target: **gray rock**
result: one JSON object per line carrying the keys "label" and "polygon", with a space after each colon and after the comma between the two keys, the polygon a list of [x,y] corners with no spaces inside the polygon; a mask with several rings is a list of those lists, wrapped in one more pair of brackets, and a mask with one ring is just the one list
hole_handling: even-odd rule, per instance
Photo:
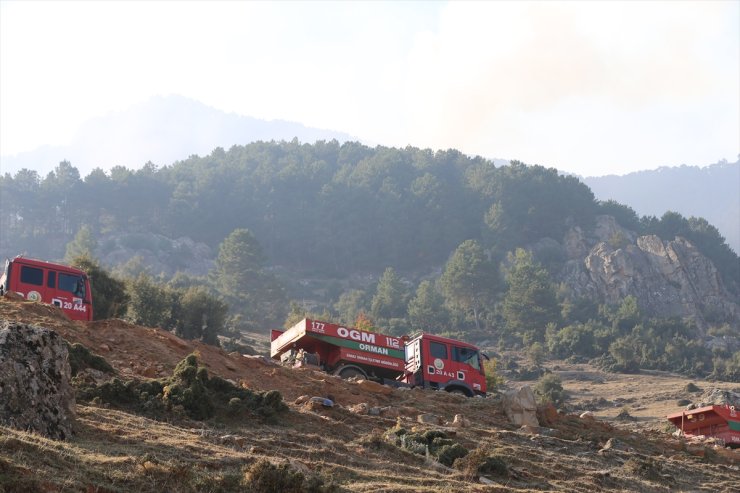
{"label": "gray rock", "polygon": [[691,242],[679,236],[670,241],[663,241],[655,235],[637,236],[632,232],[620,227],[611,216],[599,216],[592,236],[587,236],[578,228],[572,228],[563,238],[564,248],[569,259],[561,272],[560,279],[574,297],[587,297],[603,303],[618,304],[627,296],[634,296],[644,313],[661,317],[679,317],[693,319],[701,330],[707,329],[706,316],[734,321],[740,320],[740,306],[736,298],[727,291],[715,266]]}
{"label": "gray rock", "polygon": [[74,393],[70,384],[71,374],[66,343],[56,332],[38,327],[6,321],[1,321],[0,326],[0,423],[18,429],[31,431],[52,439],[65,439],[71,437],[74,418]]}
{"label": "gray rock", "polygon": [[429,413],[424,414],[417,415],[417,421],[420,423],[431,424],[438,425],[443,423],[440,417],[436,415]]}
{"label": "gray rock", "polygon": [[513,424],[520,426],[529,426],[538,427],[539,423],[536,414],[537,407],[535,397],[532,390],[529,386],[525,385],[517,389],[505,392],[502,401],[506,415]]}
{"label": "gray rock", "polygon": [[173,239],[154,233],[110,233],[100,239],[100,254],[103,265],[120,266],[138,256],[141,260],[141,266],[146,268],[150,274],[155,275],[163,274],[169,278],[179,271],[195,276],[204,276],[213,268],[215,254],[209,246],[203,243],[199,243],[187,237]]}
{"label": "gray rock", "polygon": [[707,390],[698,398],[698,402],[694,403],[694,408],[703,407],[713,405],[724,405],[735,406],[736,408],[740,408],[740,394],[730,390],[726,390],[715,388]]}

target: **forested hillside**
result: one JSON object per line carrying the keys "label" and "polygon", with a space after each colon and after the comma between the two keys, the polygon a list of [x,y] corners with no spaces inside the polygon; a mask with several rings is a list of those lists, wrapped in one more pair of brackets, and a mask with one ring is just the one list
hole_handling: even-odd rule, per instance
{"label": "forested hillside", "polygon": [[[358,143],[318,142],[312,145],[289,142],[260,142],[189,158],[161,168],[149,163],[136,172],[119,166],[107,173],[98,168],[83,178],[72,163],[63,162],[44,178],[27,169],[1,178],[0,255],[24,254],[54,260],[76,250],[87,251],[108,264],[120,278],[138,278],[138,292],[151,287],[141,275],[157,276],[142,259],[150,252],[171,267],[169,274],[156,280],[179,290],[207,287],[241,316],[233,323],[264,327],[284,323],[290,298],[294,318],[312,310],[350,323],[366,316],[368,323],[398,333],[420,328],[513,345],[538,345],[554,354],[610,355],[622,366],[668,366],[707,373],[712,370],[713,353],[697,342],[699,354],[660,358],[669,343],[684,350],[694,333],[737,336],[737,298],[740,291],[740,262],[714,226],[705,220],[668,212],[659,217],[641,217],[627,205],[597,201],[590,189],[576,178],[559,174],[557,170],[515,162],[498,168],[492,161],[451,150],[437,152],[415,148],[368,147]],[[682,273],[691,269],[679,260],[703,267],[682,277],[659,278],[666,269],[658,263],[642,283],[640,271],[658,257]],[[637,272],[615,288],[595,266],[600,262]],[[669,297],[652,305],[640,294],[657,289]],[[189,266],[202,266],[204,252],[213,252],[207,277]],[[639,339],[656,347],[642,352],[623,345]],[[710,303],[699,299],[697,285],[712,290]],[[171,315],[148,319],[167,327]],[[204,245],[198,255],[185,246],[194,242]],[[178,269],[192,275],[170,278]],[[129,305],[129,317],[143,312]]]}

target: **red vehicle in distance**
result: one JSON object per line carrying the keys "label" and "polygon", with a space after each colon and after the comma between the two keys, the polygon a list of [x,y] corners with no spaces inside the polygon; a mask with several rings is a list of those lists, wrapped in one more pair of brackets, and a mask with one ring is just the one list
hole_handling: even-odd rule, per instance
{"label": "red vehicle in distance", "polygon": [[300,360],[320,367],[324,370],[344,378],[361,377],[391,385],[428,388],[464,394],[470,397],[486,395],[486,380],[480,352],[477,347],[464,342],[430,334],[421,334],[414,337],[398,337],[356,329],[326,322],[305,319],[286,331],[273,330],[271,334],[271,357],[286,362]]}
{"label": "red vehicle in distance", "polygon": [[28,300],[50,304],[61,308],[70,319],[89,321],[93,320],[92,298],[89,278],[85,272],[69,266],[18,256],[14,258],[6,260],[4,269],[0,278],[0,295],[11,291],[20,295]]}

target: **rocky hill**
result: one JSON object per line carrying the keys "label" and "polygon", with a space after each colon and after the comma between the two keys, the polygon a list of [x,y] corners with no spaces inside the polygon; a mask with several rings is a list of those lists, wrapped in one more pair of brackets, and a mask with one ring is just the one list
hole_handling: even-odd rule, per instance
{"label": "rocky hill", "polygon": [[[667,242],[654,235],[639,236],[634,232],[622,227],[610,216],[599,216],[592,232],[588,235],[579,227],[570,228],[561,244],[549,243],[550,248],[560,249],[561,254],[567,259],[560,274],[560,279],[575,298],[585,297],[611,304],[617,304],[627,296],[634,296],[643,311],[657,317],[679,317],[693,319],[700,328],[705,328],[710,317],[712,321],[727,320],[737,329],[740,318],[740,306],[737,298],[728,291],[716,267],[690,242],[681,236]],[[543,245],[535,246],[541,250]]]}
{"label": "rocky hill", "polygon": [[[80,391],[80,381],[103,381],[116,376],[120,393],[134,389],[131,379],[148,382],[184,371],[181,360],[193,351],[214,381],[233,382],[242,389],[279,391],[289,406],[272,420],[249,414],[237,419],[224,414],[203,421],[175,411],[157,419],[117,404],[113,396],[102,394],[92,401],[78,396],[72,437],[60,442],[3,425],[0,429],[0,491],[157,491],[383,491],[387,492],[438,491],[734,491],[740,469],[739,453],[703,444],[693,446],[670,435],[662,414],[677,409],[676,399],[692,396],[683,379],[667,374],[620,375],[604,374],[584,365],[551,367],[572,394],[571,410],[590,409],[593,415],[581,417],[546,406],[537,409],[538,426],[516,426],[508,418],[501,398],[471,399],[441,392],[393,389],[364,381],[346,381],[309,369],[288,369],[259,356],[249,357],[178,338],[160,329],[134,326],[115,319],[90,323],[69,321],[57,308],[3,297],[0,301],[0,319],[51,328],[70,343],[80,344],[106,358],[115,373],[86,368],[72,380]],[[454,463],[432,451],[443,442],[451,450],[468,452]],[[615,417],[619,409],[635,416],[627,420]],[[729,390],[733,384],[715,383]],[[201,371],[198,379],[209,379]]]}

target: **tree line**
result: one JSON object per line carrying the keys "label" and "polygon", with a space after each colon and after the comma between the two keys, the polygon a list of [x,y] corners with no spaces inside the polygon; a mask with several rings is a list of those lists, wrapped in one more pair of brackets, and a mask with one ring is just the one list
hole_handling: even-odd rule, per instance
{"label": "tree line", "polygon": [[246,227],[259,239],[271,265],[278,265],[300,274],[346,277],[358,272],[381,273],[387,265],[402,272],[437,269],[464,240],[477,240],[500,260],[510,251],[546,236],[560,241],[565,231],[576,224],[587,230],[598,214],[613,214],[623,226],[644,233],[654,233],[670,241],[678,234],[688,237],[720,270],[728,287],[737,291],[740,268],[737,257],[716,229],[701,218],[684,218],[674,212],[660,218],[638,216],[630,207],[612,202],[597,202],[589,188],[574,177],[560,175],[556,169],[516,162],[498,168],[488,159],[466,156],[455,150],[433,152],[429,149],[370,147],[354,142],[340,144],[336,141],[302,144],[295,142],[261,142],[215,150],[206,157],[193,156],[161,168],[150,162],[137,171],[114,165],[107,173],[98,167],[83,179],[71,163],[64,161],[45,177],[26,169],[0,177],[0,224],[4,233],[0,239],[0,254],[10,256],[22,251],[45,258],[61,258],[65,246],[84,224],[97,236],[115,231],[154,232],[171,238],[188,237],[215,247],[233,230]]}

